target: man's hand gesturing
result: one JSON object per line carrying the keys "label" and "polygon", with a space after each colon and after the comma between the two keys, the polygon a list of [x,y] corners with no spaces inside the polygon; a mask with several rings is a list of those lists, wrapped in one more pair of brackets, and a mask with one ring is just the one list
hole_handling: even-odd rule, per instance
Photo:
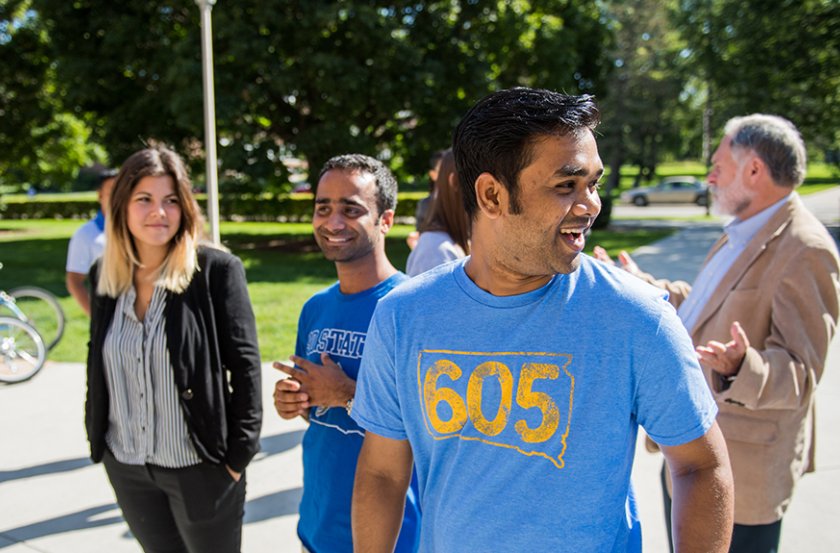
{"label": "man's hand gesturing", "polygon": [[356,382],[346,374],[338,364],[333,361],[327,353],[321,353],[321,365],[297,356],[289,356],[294,366],[278,362],[273,363],[274,368],[291,376],[275,383],[274,400],[275,408],[280,416],[285,419],[291,419],[297,416],[307,416],[310,406],[335,407],[344,407],[350,399],[354,397]]}

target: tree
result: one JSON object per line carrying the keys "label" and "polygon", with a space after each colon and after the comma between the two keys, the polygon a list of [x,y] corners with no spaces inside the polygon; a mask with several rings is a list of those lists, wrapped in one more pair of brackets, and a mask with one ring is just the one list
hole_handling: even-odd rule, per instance
{"label": "tree", "polygon": [[653,177],[657,163],[666,155],[676,156],[683,152],[683,144],[680,112],[684,110],[681,100],[686,78],[680,64],[680,39],[670,22],[670,13],[673,3],[665,3],[655,0],[610,1],[608,11],[615,35],[615,42],[611,53],[616,67],[607,83],[607,94],[601,105],[603,116],[601,152],[611,171],[606,186],[607,193],[618,187],[621,167],[626,164],[638,165],[639,169],[634,185],[638,185],[641,179]]}
{"label": "tree", "polygon": [[[186,151],[190,148],[196,137],[202,137],[201,70],[197,25],[197,10],[192,2],[180,2],[177,8],[166,2],[138,2],[122,3],[79,1],[31,0],[50,35],[50,57],[56,62],[56,80],[63,102],[79,113],[96,117],[96,132],[114,159],[120,161],[151,139],[172,142]],[[191,37],[195,40],[194,50],[185,41]]]}
{"label": "tree", "polygon": [[[349,151],[369,152],[387,161],[401,177],[424,172],[429,153],[448,144],[454,124],[472,103],[492,90],[518,83],[584,93],[602,86],[608,66],[602,45],[608,33],[596,3],[567,0],[384,2],[265,0],[220,1],[214,9],[217,121],[222,167],[227,178],[257,184],[259,188],[285,180],[284,158],[303,158],[315,169],[329,156]],[[58,79],[65,87],[65,102],[97,117],[102,138],[117,160],[139,146],[142,138],[152,137],[175,144],[192,157],[200,157],[202,130],[198,10],[189,2],[116,3],[105,0],[32,0],[40,17],[48,21]]]}
{"label": "tree", "polygon": [[711,115],[711,131],[719,131],[729,117],[756,112],[775,113],[792,120],[800,130],[809,146],[826,150],[839,145],[837,130],[840,125],[840,4],[836,0],[681,0],[677,21],[688,44],[686,52],[707,85]]}
{"label": "tree", "polygon": [[65,111],[58,95],[53,65],[49,53],[49,36],[41,21],[31,9],[31,1],[0,1],[0,56],[4,61],[4,72],[0,81],[0,184],[28,185],[49,189],[68,189],[82,166],[104,160],[104,151],[91,140],[89,125],[83,119]]}

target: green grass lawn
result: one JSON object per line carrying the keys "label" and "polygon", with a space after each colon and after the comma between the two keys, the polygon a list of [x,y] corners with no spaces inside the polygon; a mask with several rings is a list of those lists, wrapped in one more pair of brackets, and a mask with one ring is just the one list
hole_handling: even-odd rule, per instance
{"label": "green grass lawn", "polygon": [[[244,262],[249,282],[249,289],[257,320],[261,350],[264,361],[286,358],[293,352],[297,320],[302,305],[313,293],[335,281],[336,277],[334,265],[323,259],[311,236],[311,227],[305,224],[261,223],[230,223],[221,225],[222,240]],[[57,295],[67,317],[67,323],[63,339],[48,357],[57,361],[85,361],[88,338],[88,320],[64,287],[64,266],[68,241],[74,230],[80,226],[81,221],[55,220],[0,220],[0,260],[4,265],[0,275],[0,288],[8,290],[17,286],[34,285],[45,288]],[[614,256],[621,249],[631,250],[671,234],[668,230],[628,230],[618,231],[595,231],[589,239],[588,252],[596,244],[602,245]],[[404,239],[414,227],[398,224],[389,234],[387,248],[391,259],[397,268],[404,269],[409,251]]]}
{"label": "green grass lawn", "polygon": [[797,192],[801,195],[805,195],[823,191],[837,186],[837,183],[809,183],[807,181],[797,188]]}

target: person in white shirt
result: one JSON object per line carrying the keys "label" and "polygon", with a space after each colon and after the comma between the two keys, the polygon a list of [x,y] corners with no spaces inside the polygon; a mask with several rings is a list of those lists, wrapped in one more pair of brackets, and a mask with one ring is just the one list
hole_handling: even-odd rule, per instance
{"label": "person in white shirt", "polygon": [[441,158],[433,202],[428,215],[426,228],[421,234],[407,261],[406,274],[412,277],[447,262],[462,258],[469,254],[469,220],[465,210],[455,171],[454,157],[451,149],[446,149]]}
{"label": "person in white shirt", "polygon": [[100,209],[95,217],[80,227],[73,235],[69,243],[66,264],[66,287],[85,313],[90,317],[90,294],[86,284],[87,276],[90,268],[95,260],[103,254],[105,242],[105,216],[117,173],[113,168],[101,172],[98,176],[97,193]]}

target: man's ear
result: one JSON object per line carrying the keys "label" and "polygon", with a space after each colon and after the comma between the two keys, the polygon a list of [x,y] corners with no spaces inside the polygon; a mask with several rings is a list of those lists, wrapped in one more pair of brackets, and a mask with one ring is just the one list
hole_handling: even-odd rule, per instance
{"label": "man's ear", "polygon": [[492,174],[486,172],[480,174],[476,180],[474,185],[478,207],[483,214],[492,219],[496,218],[506,211],[508,199],[508,192],[502,183],[495,178]]}
{"label": "man's ear", "polygon": [[757,174],[762,171],[767,169],[761,159],[757,156],[752,156],[749,162],[749,167],[751,174]]}
{"label": "man's ear", "polygon": [[768,179],[772,182],[773,178],[767,165],[758,155],[752,154],[746,164],[744,171],[744,175],[749,181],[753,188],[758,185],[759,182],[762,182]]}
{"label": "man's ear", "polygon": [[384,211],[380,217],[380,226],[383,235],[388,233],[394,224],[395,216],[395,210],[389,209]]}

